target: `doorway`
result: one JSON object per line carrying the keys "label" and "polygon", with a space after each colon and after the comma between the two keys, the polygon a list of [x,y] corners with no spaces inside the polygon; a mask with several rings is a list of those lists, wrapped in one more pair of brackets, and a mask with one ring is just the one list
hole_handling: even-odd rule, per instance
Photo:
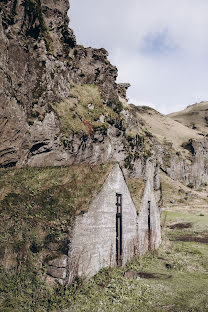
{"label": "doorway", "polygon": [[148,250],[151,250],[151,203],[152,202],[148,201]]}
{"label": "doorway", "polygon": [[116,205],[117,209],[116,218],[116,261],[118,266],[122,266],[122,194],[120,194],[116,193]]}

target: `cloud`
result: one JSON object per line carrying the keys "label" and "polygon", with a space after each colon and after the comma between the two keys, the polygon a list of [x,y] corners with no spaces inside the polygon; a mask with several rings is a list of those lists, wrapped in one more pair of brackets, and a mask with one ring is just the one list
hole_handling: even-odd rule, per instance
{"label": "cloud", "polygon": [[141,53],[145,55],[155,56],[159,56],[163,57],[168,54],[173,53],[177,48],[170,39],[168,32],[166,29],[164,29],[158,32],[148,33],[144,39],[143,41],[143,45],[141,45],[140,52]]}
{"label": "cloud", "polygon": [[123,0],[107,0],[103,1],[93,0],[70,0],[71,8],[69,14],[71,21],[70,25],[75,31],[79,43],[86,46],[105,47],[109,52],[110,61],[119,68],[118,82],[130,82],[132,86],[128,92],[128,97],[134,99],[138,103],[154,103],[156,110],[166,113],[182,109],[186,106],[202,100],[208,100],[207,74],[208,70],[208,38],[207,34],[208,24],[208,0],[131,0],[127,2]]}

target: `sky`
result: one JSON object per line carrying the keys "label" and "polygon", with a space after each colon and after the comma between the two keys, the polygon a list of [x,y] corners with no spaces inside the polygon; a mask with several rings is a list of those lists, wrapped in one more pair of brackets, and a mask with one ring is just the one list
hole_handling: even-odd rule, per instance
{"label": "sky", "polygon": [[77,43],[86,47],[105,48],[109,53],[109,61],[118,68],[118,75],[117,82],[129,82],[131,86],[128,91],[127,96],[130,104],[151,106],[160,112],[166,114],[184,109],[189,105],[202,101],[208,101],[208,0],[92,0],[70,0],[70,8],[69,12],[70,26],[74,31],[77,38]]}

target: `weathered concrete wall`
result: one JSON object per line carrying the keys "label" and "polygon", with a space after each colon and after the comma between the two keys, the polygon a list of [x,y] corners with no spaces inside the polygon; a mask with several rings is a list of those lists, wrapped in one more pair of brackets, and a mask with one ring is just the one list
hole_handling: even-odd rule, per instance
{"label": "weathered concrete wall", "polygon": [[137,231],[137,219],[136,210],[119,165],[115,165],[109,175],[100,193],[94,198],[87,214],[77,217],[71,241],[69,255],[70,259],[69,264],[69,281],[75,276],[91,276],[97,273],[102,268],[108,266],[112,266],[116,264],[116,214],[117,210],[116,203],[116,193],[122,194],[123,208],[123,220],[122,224],[123,230],[123,264],[134,255],[134,241]]}
{"label": "weathered concrete wall", "polygon": [[[161,240],[160,223],[160,211],[157,206],[154,193],[155,175],[155,169],[154,162],[147,162],[146,178],[146,184],[143,195],[139,214],[137,211],[126,183],[122,172],[118,164],[114,165],[109,174],[99,194],[95,196],[91,204],[87,213],[76,217],[75,223],[72,231],[68,257],[65,256],[49,262],[48,273],[62,284],[71,283],[74,278],[79,276],[88,277],[95,275],[101,268],[116,265],[116,218],[117,208],[116,204],[117,200],[116,193],[122,194],[122,266],[137,254],[143,254],[149,249],[153,250],[158,248]],[[148,211],[150,203],[150,228],[148,225]]]}
{"label": "weathered concrete wall", "polygon": [[[98,272],[103,267],[116,265],[116,214],[117,210],[116,203],[116,193],[122,194],[122,231],[123,239],[122,244],[123,248],[122,263],[123,265],[136,254],[142,254],[146,252],[148,248],[155,249],[159,246],[161,240],[160,223],[160,212],[157,206],[153,191],[154,165],[149,162],[147,173],[147,181],[143,197],[139,215],[138,216],[133,202],[122,172],[119,165],[115,165],[111,171],[100,193],[93,200],[88,213],[77,217],[72,236],[69,252],[69,261],[67,278],[69,283],[75,276],[92,276]],[[150,200],[151,222],[151,244],[148,243],[148,203]]]}
{"label": "weathered concrete wall", "polygon": [[[149,249],[153,250],[158,248],[161,242],[161,238],[160,217],[160,211],[157,206],[155,197],[153,189],[154,175],[154,165],[149,162],[147,174],[147,180],[143,196],[140,210],[138,218],[138,230],[139,250],[139,254],[143,254]],[[148,219],[148,214],[149,214],[148,210],[150,204],[150,236],[149,234]]]}

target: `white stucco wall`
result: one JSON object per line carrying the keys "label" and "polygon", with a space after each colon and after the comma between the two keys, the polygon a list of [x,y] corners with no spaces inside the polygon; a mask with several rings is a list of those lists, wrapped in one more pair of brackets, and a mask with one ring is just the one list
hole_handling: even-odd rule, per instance
{"label": "white stucco wall", "polygon": [[73,276],[92,276],[97,273],[100,269],[106,266],[112,266],[116,264],[116,214],[117,210],[116,203],[116,193],[122,194],[122,209],[123,255],[123,265],[134,255],[135,250],[134,245],[137,234],[137,217],[136,210],[119,165],[116,164],[112,169],[104,184],[104,185],[101,191],[93,200],[90,206],[88,213],[77,217],[72,235],[72,238],[69,250],[69,283]]}
{"label": "white stucco wall", "polygon": [[149,242],[148,237],[148,206],[150,201],[150,215],[151,237],[151,250],[157,249],[161,242],[161,238],[160,215],[160,211],[157,206],[153,188],[154,165],[150,162],[148,167],[146,179],[147,180],[144,192],[142,199],[140,210],[138,217],[138,227],[139,249],[139,253],[144,254],[148,249]]}
{"label": "white stucco wall", "polygon": [[67,271],[67,282],[70,283],[75,276],[89,277],[95,275],[101,268],[116,265],[116,214],[117,210],[116,203],[116,193],[122,194],[122,222],[123,256],[122,263],[123,265],[136,254],[144,254],[148,249],[148,201],[150,201],[151,221],[151,249],[157,249],[161,242],[160,219],[160,212],[156,204],[153,188],[153,180],[154,168],[153,164],[149,163],[146,179],[146,184],[142,200],[139,214],[137,215],[136,210],[122,172],[118,164],[114,165],[105,182],[100,192],[93,200],[87,213],[77,217],[75,223],[71,237],[71,242],[69,248],[69,253]]}

